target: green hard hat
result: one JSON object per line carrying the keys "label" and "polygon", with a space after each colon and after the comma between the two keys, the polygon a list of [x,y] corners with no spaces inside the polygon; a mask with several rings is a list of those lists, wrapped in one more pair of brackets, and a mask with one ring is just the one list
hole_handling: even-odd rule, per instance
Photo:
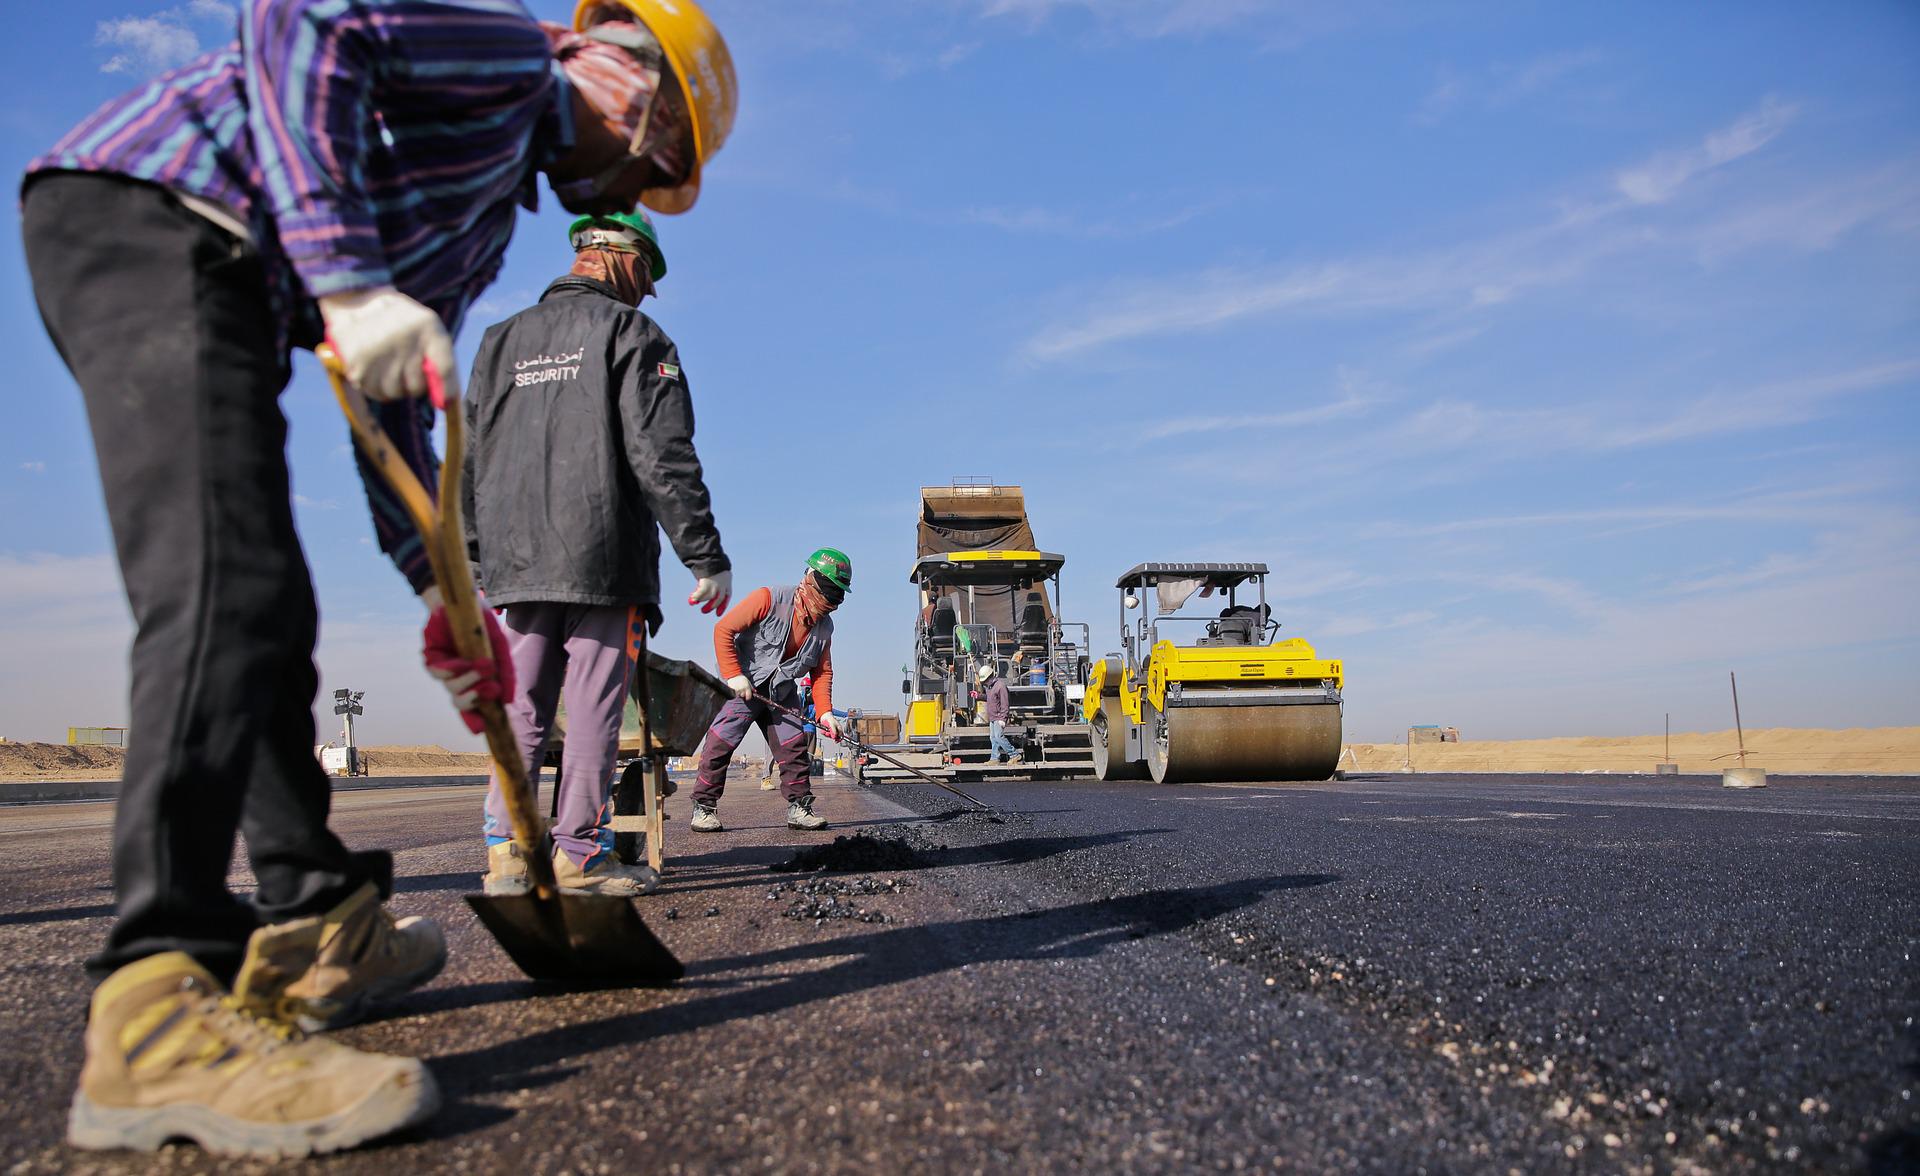
{"label": "green hard hat", "polygon": [[850,591],[852,572],[850,559],[842,550],[831,548],[820,548],[807,558],[806,564],[808,568],[843,591]]}
{"label": "green hard hat", "polygon": [[637,209],[633,212],[583,216],[573,221],[568,230],[569,242],[576,251],[594,244],[590,231],[596,229],[617,231],[628,230],[645,239],[652,262],[651,278],[656,283],[665,276],[667,269],[654,225],[644,211]]}

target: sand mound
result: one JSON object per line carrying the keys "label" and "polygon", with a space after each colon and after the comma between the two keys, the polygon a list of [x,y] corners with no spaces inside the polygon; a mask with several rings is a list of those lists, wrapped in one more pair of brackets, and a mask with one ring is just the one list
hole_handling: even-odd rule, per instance
{"label": "sand mound", "polygon": [[121,774],[125,754],[124,749],[116,747],[0,741],[0,780],[30,780],[42,778],[117,779]]}
{"label": "sand mound", "polygon": [[[1413,744],[1410,759],[1415,772],[1652,772],[1666,752],[1663,735],[1622,737],[1572,737],[1535,740]],[[1750,729],[1745,732],[1748,765],[1781,774],[1920,775],[1920,727],[1862,729]],[[1671,742],[1672,761],[1686,774],[1710,774],[1738,764],[1736,731],[1674,733]],[[1409,752],[1406,743],[1349,745],[1340,765],[1351,771],[1400,771],[1407,765]]]}
{"label": "sand mound", "polygon": [[368,774],[375,776],[464,774],[482,774],[488,771],[491,761],[487,754],[454,752],[439,745],[418,746],[376,746],[359,748],[360,755],[368,767]]}
{"label": "sand mound", "polygon": [[[123,748],[9,741],[0,743],[0,781],[72,780],[119,779],[123,773],[125,753]],[[362,747],[360,751],[372,776],[469,775],[484,774],[489,769],[489,757],[484,753],[459,753],[437,745]]]}

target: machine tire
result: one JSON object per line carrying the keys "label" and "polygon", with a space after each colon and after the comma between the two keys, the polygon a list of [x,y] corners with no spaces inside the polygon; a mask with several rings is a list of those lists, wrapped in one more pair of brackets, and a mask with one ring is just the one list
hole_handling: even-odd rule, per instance
{"label": "machine tire", "polygon": [[1146,766],[1155,783],[1161,784],[1168,783],[1170,762],[1167,719],[1165,715],[1143,699],[1142,710],[1146,728],[1145,739],[1147,753]]}
{"label": "machine tire", "polygon": [[1104,704],[1101,712],[1096,713],[1090,725],[1090,739],[1093,770],[1095,778],[1101,781],[1137,780],[1146,778],[1146,765],[1138,761],[1125,760],[1124,753],[1116,755],[1110,747],[1110,725]]}

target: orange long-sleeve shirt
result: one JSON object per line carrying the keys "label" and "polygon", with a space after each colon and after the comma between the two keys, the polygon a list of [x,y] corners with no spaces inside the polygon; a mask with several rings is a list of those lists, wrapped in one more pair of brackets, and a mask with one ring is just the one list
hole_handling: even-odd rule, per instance
{"label": "orange long-sleeve shirt", "polygon": [[[714,633],[716,659],[723,679],[744,675],[735,646],[735,637],[755,626],[769,615],[772,607],[772,596],[770,588],[762,587],[747,595],[716,623]],[[823,715],[832,710],[832,684],[831,642],[830,638],[819,665],[812,671],[812,696],[816,712]],[[812,630],[800,616],[797,594],[784,657],[793,657]]]}

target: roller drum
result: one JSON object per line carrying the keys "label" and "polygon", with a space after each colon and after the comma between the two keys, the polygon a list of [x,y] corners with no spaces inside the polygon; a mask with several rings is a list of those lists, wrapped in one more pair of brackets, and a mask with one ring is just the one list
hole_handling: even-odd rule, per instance
{"label": "roller drum", "polygon": [[1148,722],[1147,763],[1153,779],[1158,783],[1241,781],[1326,780],[1334,774],[1342,746],[1342,707],[1331,702],[1317,705],[1174,707],[1164,714],[1147,705],[1143,710]]}

